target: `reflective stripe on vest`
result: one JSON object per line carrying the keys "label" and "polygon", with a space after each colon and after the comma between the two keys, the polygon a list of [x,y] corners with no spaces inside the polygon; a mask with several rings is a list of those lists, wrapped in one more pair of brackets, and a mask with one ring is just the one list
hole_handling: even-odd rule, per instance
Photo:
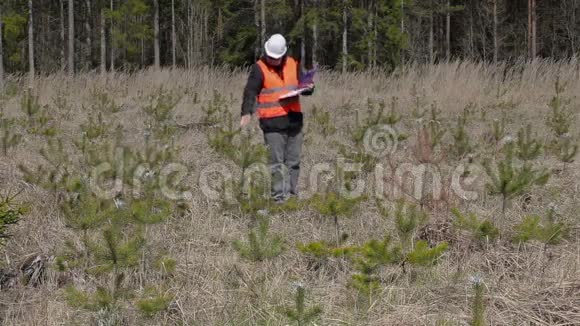
{"label": "reflective stripe on vest", "polygon": [[279,98],[283,95],[298,88],[298,77],[297,73],[298,65],[296,61],[291,57],[287,57],[282,72],[282,79],[277,72],[270,68],[260,59],[257,64],[260,68],[263,75],[263,87],[257,99],[258,101],[257,109],[259,118],[273,118],[287,115],[290,112],[300,112],[301,110],[298,96],[281,100]]}

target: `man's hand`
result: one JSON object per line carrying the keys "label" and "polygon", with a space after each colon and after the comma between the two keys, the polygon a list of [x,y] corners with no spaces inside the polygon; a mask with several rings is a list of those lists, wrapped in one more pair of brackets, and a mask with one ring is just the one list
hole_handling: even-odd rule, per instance
{"label": "man's hand", "polygon": [[251,114],[246,114],[241,117],[240,126],[242,127],[246,127],[244,126],[248,125],[251,120]]}

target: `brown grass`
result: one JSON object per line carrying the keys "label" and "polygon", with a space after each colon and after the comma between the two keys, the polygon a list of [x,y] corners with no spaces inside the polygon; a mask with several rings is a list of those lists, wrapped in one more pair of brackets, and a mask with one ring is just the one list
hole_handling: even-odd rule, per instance
{"label": "brown grass", "polygon": [[[212,163],[224,161],[207,145],[207,128],[194,127],[180,131],[177,144],[182,147],[180,158],[190,169],[193,197],[189,214],[149,230],[151,245],[165,250],[179,262],[170,286],[176,297],[172,310],[153,319],[145,319],[131,308],[125,315],[126,325],[284,325],[286,321],[275,308],[292,303],[292,282],[300,281],[308,288],[309,301],[321,304],[324,310],[320,325],[462,325],[470,322],[473,291],[469,279],[470,275],[481,274],[486,286],[486,320],[491,325],[580,325],[580,232],[574,231],[569,239],[560,245],[549,247],[545,256],[542,245],[534,243],[519,247],[504,239],[476,251],[466,239],[454,241],[439,265],[412,277],[393,267],[385,270],[383,276],[390,279],[367,308],[359,302],[355,290],[347,286],[352,270],[341,268],[339,262],[331,261],[316,271],[309,270],[307,259],[295,249],[295,243],[333,239],[333,224],[309,210],[272,216],[272,230],[286,238],[288,250],[274,260],[253,264],[242,260],[231,246],[232,240],[244,238],[249,222],[233,214],[224,214],[218,209],[219,203],[204,198],[197,183],[200,171]],[[510,68],[465,62],[410,68],[394,74],[324,72],[320,74],[314,97],[302,99],[307,122],[301,184],[305,191],[308,187],[307,175],[316,163],[333,162],[337,152],[335,142],[346,142],[348,125],[354,125],[355,109],[365,112],[368,98],[390,102],[391,97],[397,97],[403,120],[398,128],[410,136],[390,159],[392,164],[417,163],[413,156],[417,122],[409,115],[415,102],[410,89],[416,88],[426,101],[425,110],[434,102],[440,108],[449,128],[454,125],[455,117],[470,103],[491,118],[500,117],[499,102],[509,107],[509,133],[514,136],[518,129],[529,122],[543,138],[547,133],[544,120],[557,76],[568,85],[564,95],[571,98],[576,113],[580,112],[578,62],[558,63],[539,61]],[[176,109],[174,120],[184,125],[201,120],[201,106],[211,98],[214,89],[227,96],[232,114],[238,115],[246,72],[200,68],[195,70],[164,70],[102,76],[91,74],[80,75],[73,78],[58,75],[36,78],[34,89],[43,104],[50,104],[57,91],[63,93],[73,108],[70,118],[60,117],[63,139],[78,137],[78,126],[85,121],[92,90],[101,89],[111,94],[122,107],[121,112],[105,118],[121,122],[126,131],[128,144],[136,146],[142,141],[144,119],[141,109],[148,95],[161,86],[185,94]],[[39,137],[27,136],[23,144],[0,161],[0,185],[2,191],[23,189],[20,200],[31,203],[32,211],[12,230],[13,236],[4,249],[3,264],[16,268],[31,254],[56,255],[66,239],[75,235],[64,226],[55,195],[24,182],[16,166],[21,163],[33,166],[39,162],[38,150],[44,142]],[[87,324],[92,316],[65,303],[57,272],[50,270],[46,281],[38,287],[18,287],[0,291],[0,314],[4,325],[36,325]],[[495,220],[504,231],[530,213],[542,214],[549,203],[555,203],[563,217],[576,228],[578,224],[580,168],[575,161],[541,189],[534,190],[526,212],[516,199],[504,220],[499,199],[481,195],[474,201],[446,198],[451,204]],[[371,238],[382,238],[386,231],[395,235],[392,219],[382,220],[371,199],[352,219],[342,221],[342,229],[350,234],[349,244],[360,244]],[[331,112],[338,132],[330,138],[322,137],[308,120],[308,112],[313,105]],[[484,136],[489,127],[476,118],[468,130],[477,151],[477,161],[487,155]],[[18,95],[3,103],[8,116],[21,116]],[[445,208],[433,209],[430,213],[432,222],[449,221],[451,213]],[[439,166],[446,176],[458,163],[447,159]],[[553,169],[562,165],[549,156],[542,162]],[[91,280],[72,275],[76,284],[88,284]],[[257,141],[261,141],[261,135],[254,120],[252,127]],[[196,92],[202,103],[192,104]],[[449,132],[442,142],[451,143]],[[420,158],[431,153],[417,152]],[[574,137],[579,135],[574,123]]]}

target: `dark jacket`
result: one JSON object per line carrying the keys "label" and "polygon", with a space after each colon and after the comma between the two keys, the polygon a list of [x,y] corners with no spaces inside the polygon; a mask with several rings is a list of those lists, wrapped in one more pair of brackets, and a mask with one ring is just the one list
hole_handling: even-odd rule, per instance
{"label": "dark jacket", "polygon": [[[244,90],[243,100],[241,112],[242,116],[255,113],[257,98],[263,87],[264,76],[259,66],[256,62],[251,68],[247,83]],[[303,124],[303,114],[300,112],[289,112],[287,116],[264,119],[260,119],[260,126],[264,133],[270,132],[293,131],[301,131]],[[279,67],[275,67],[277,72],[281,75],[286,58],[286,55]],[[300,80],[302,76],[302,72],[300,68],[300,64],[298,64],[298,72],[296,72]],[[307,92],[302,95],[312,95],[313,92]],[[263,61],[267,64],[266,60]]]}

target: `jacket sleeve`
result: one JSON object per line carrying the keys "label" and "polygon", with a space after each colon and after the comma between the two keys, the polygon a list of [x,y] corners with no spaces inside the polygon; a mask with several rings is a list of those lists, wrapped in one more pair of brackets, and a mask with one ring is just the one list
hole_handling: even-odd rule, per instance
{"label": "jacket sleeve", "polygon": [[258,65],[254,64],[251,68],[247,83],[244,90],[242,106],[241,111],[241,115],[254,114],[256,107],[257,95],[261,92],[263,83],[263,75]]}

